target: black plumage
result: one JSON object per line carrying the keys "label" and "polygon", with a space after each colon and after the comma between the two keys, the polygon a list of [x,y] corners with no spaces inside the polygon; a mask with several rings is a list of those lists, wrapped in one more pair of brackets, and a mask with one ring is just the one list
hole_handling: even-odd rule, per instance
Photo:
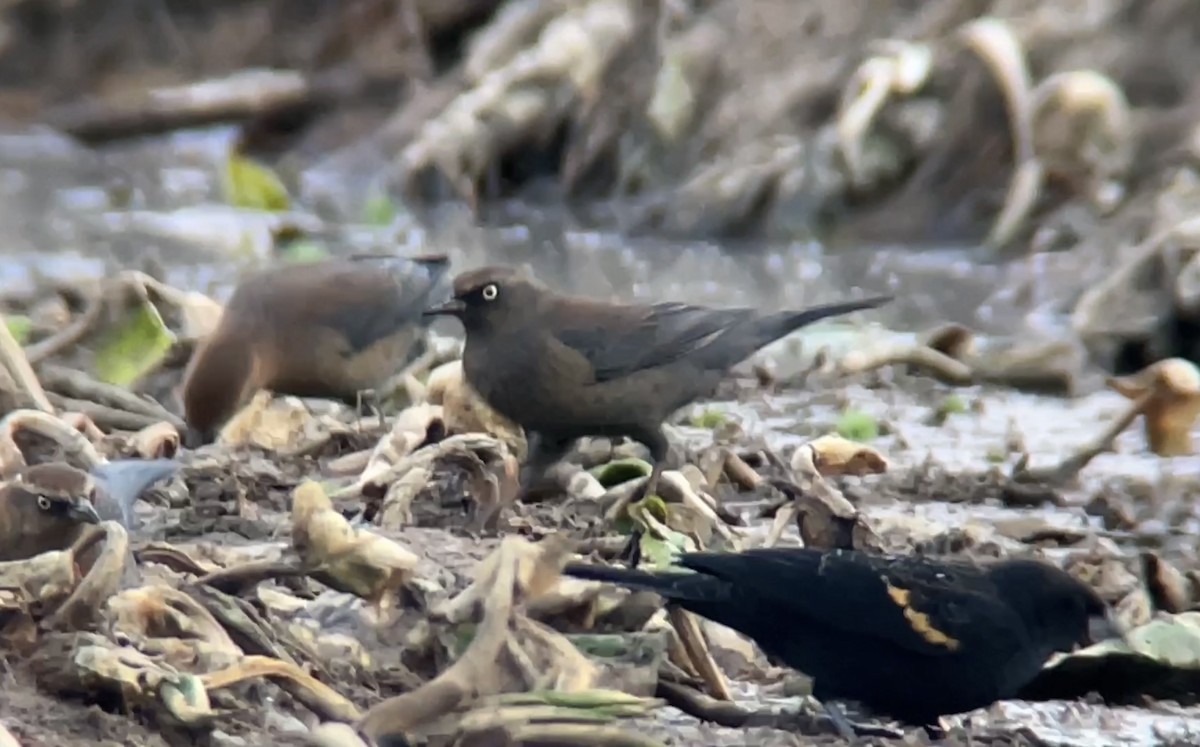
{"label": "black plumage", "polygon": [[564,569],[566,575],[654,591],[683,608],[748,635],[771,657],[812,677],[817,700],[851,700],[911,724],[933,726],[941,716],[972,710],[1015,695],[1055,652],[1071,650],[1096,638],[1120,634],[1106,606],[1091,588],[1060,569],[1033,559],[1012,559],[979,566],[973,562],[796,548],[771,548],[732,553],[685,553],[677,561],[682,570],[647,571],[573,563]]}

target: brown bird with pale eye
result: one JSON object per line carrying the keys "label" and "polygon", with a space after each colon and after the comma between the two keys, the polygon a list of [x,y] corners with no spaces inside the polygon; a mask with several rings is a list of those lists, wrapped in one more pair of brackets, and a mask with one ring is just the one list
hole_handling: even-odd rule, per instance
{"label": "brown bird with pale eye", "polygon": [[469,383],[496,410],[524,428],[529,439],[529,457],[521,491],[524,496],[532,480],[561,457],[576,439],[585,436],[630,437],[648,446],[654,466],[641,494],[654,493],[670,445],[660,426],[674,411],[714,391],[728,369],[764,346],[805,325],[821,319],[879,306],[892,299],[879,297],[765,314],[749,308],[716,309],[674,302],[635,306],[560,295],[521,271],[503,267],[486,267],[458,274],[453,283],[453,298],[426,313],[457,316],[467,332],[462,368]]}
{"label": "brown bird with pale eye", "polygon": [[92,477],[87,473],[62,463],[48,463],[28,467],[0,488],[0,561],[22,560],[45,552],[66,549],[76,540],[85,525],[98,523],[102,520],[92,502],[95,486]]}
{"label": "brown bird with pale eye", "polygon": [[448,258],[438,255],[409,258],[386,255],[358,255],[347,258],[277,267],[258,272],[240,282],[226,306],[216,330],[200,344],[189,362],[180,391],[188,432],[184,438],[190,449],[214,440],[220,427],[261,388],[278,394],[339,399],[353,405],[363,392],[379,386],[421,350],[427,321],[420,315],[449,268]]}

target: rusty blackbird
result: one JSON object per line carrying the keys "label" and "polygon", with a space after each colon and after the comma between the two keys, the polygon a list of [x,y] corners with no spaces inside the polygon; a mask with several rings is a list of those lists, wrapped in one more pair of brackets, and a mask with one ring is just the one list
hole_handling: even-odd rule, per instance
{"label": "rusty blackbird", "polygon": [[522,496],[547,467],[561,458],[576,439],[585,436],[630,437],[649,447],[653,470],[640,492],[653,494],[670,447],[661,425],[676,409],[713,392],[728,369],[762,347],[796,329],[820,319],[883,305],[891,297],[876,297],[813,307],[805,310],[762,313],[750,308],[710,308],[677,302],[631,305],[567,296],[552,291],[529,274],[516,268],[492,266],[463,272],[453,280],[452,298],[427,310],[426,314],[457,316],[466,330],[463,369],[467,380],[494,409],[526,429],[530,452],[522,482]]}
{"label": "rusty blackbird", "polygon": [[566,564],[564,574],[658,593],[671,603],[748,635],[772,658],[813,677],[813,691],[845,737],[851,726],[830,700],[851,700],[908,723],[933,728],[942,716],[972,710],[1018,694],[1022,687],[1035,678],[1053,652],[1070,652],[1077,646],[1125,634],[1095,590],[1063,570],[1037,560],[1018,557],[979,565],[969,560],[871,554],[848,550],[825,551],[808,548],[769,548],[733,553],[682,553],[676,567],[650,571],[577,563]]}
{"label": "rusty blackbird", "polygon": [[84,524],[100,523],[101,519],[91,500],[94,486],[92,478],[86,473],[63,463],[56,462],[31,466],[23,470],[0,487],[0,561],[20,560],[53,550],[62,550],[73,542]]}
{"label": "rusty blackbird", "polygon": [[282,266],[259,271],[240,282],[225,307],[217,329],[199,344],[187,367],[180,393],[188,428],[184,442],[191,448],[213,441],[219,428],[260,389],[302,397],[325,397],[355,403],[361,392],[379,385],[420,352],[427,323],[420,312],[444,291],[442,283],[450,263],[442,254],[409,258],[389,255],[357,255],[351,257]]}
{"label": "rusty blackbird", "polygon": [[67,549],[75,540],[85,525],[113,519],[128,527],[132,524],[132,505],[147,487],[177,470],[179,465],[171,460],[142,460],[128,459],[99,464],[89,473],[62,462],[50,462],[27,467],[0,487],[0,561],[20,560],[48,551]]}

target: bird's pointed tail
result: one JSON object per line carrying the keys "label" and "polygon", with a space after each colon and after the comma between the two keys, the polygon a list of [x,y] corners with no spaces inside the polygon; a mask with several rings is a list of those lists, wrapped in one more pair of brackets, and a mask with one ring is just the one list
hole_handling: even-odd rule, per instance
{"label": "bird's pointed tail", "polygon": [[819,305],[801,310],[781,311],[763,316],[755,320],[752,349],[758,349],[802,327],[827,318],[879,307],[894,299],[890,296],[876,296],[868,298]]}
{"label": "bird's pointed tail", "polygon": [[133,521],[133,505],[145,490],[158,481],[176,472],[180,467],[179,463],[171,459],[142,460],[138,459],[124,459],[100,464],[92,469],[92,473],[97,479],[103,491],[103,496],[97,496],[96,509],[103,519],[116,519],[129,528]]}
{"label": "bird's pointed tail", "polygon": [[826,318],[844,315],[852,312],[876,308],[893,301],[893,296],[876,296],[867,298],[819,305],[796,311],[781,312],[779,316],[787,331],[791,331]]}
{"label": "bird's pointed tail", "polygon": [[650,571],[580,563],[568,563],[563,570],[564,575],[586,580],[609,582],[631,589],[652,591],[670,600],[684,602],[689,601],[712,601],[715,594],[720,595],[719,587],[725,587],[724,583],[710,576],[685,570],[675,571]]}

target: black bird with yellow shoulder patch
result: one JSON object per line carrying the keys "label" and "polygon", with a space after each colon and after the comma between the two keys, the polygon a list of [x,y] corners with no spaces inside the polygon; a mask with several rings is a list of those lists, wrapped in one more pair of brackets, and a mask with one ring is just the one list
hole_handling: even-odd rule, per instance
{"label": "black bird with yellow shoulder patch", "polygon": [[566,565],[565,575],[654,591],[676,605],[750,636],[769,656],[814,678],[813,696],[824,703],[839,728],[845,730],[846,720],[827,701],[849,699],[910,724],[932,727],[944,715],[969,711],[1012,696],[1036,676],[1051,654],[1121,634],[1096,591],[1059,568],[1031,559],[1011,559],[982,565],[967,561],[795,548],[771,548],[732,553],[684,553],[677,562],[685,570],[647,571],[574,563]]}

